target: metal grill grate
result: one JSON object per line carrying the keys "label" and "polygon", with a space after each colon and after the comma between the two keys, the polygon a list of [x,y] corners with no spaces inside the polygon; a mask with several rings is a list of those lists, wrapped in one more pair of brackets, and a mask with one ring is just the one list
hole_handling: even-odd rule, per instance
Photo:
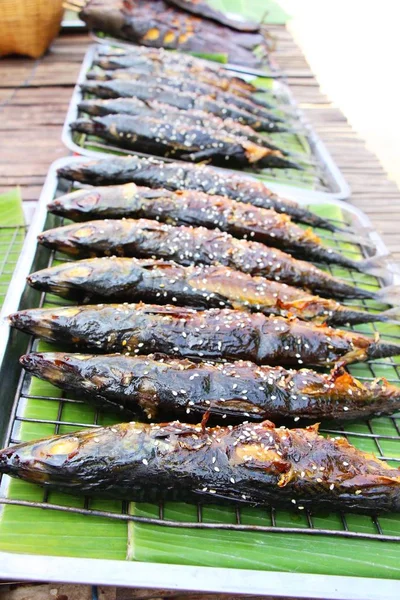
{"label": "metal grill grate", "polygon": [[[48,495],[45,491],[41,502],[33,502],[14,498],[0,497],[0,504],[16,505],[93,516],[100,516],[120,521],[192,529],[220,529],[240,531],[264,532],[280,534],[304,534],[312,536],[322,536],[376,540],[384,542],[400,542],[400,536],[388,530],[378,517],[366,517],[361,531],[354,530],[356,526],[344,514],[340,514],[337,528],[323,527],[323,517],[304,510],[304,525],[295,527],[279,526],[280,512],[274,509],[265,510],[265,523],[255,525],[247,523],[241,508],[237,508],[234,515],[235,523],[209,522],[204,518],[202,505],[197,506],[197,520],[193,522],[172,520],[166,517],[166,507],[161,503],[158,509],[158,516],[152,517],[129,514],[129,504],[122,501],[120,512],[114,512],[92,509],[92,498],[85,498],[82,508],[50,502]],[[65,397],[33,395],[30,392],[31,376],[22,371],[16,391],[6,442],[11,445],[20,442],[20,431],[23,423],[46,424],[52,427],[54,435],[59,433],[62,425],[79,429],[99,426],[100,412],[96,410],[91,422],[81,422],[68,420],[64,417],[65,407],[70,404],[83,404],[80,399]],[[392,434],[379,432],[382,418],[377,418],[360,425],[361,431],[347,427],[326,428],[320,431],[334,435],[343,435],[360,448],[364,442],[373,442],[375,446],[375,454],[382,460],[400,463],[400,414],[388,418],[392,429]],[[369,361],[367,375],[357,374],[357,365],[348,368],[362,381],[369,381],[385,371],[389,372],[387,378],[391,383],[400,384],[400,358]],[[31,399],[53,402],[57,405],[57,416],[53,419],[29,418],[23,415],[26,402]],[[347,238],[338,233],[332,234],[324,232],[325,242],[339,250]],[[371,245],[354,244],[347,251],[351,254],[367,257],[371,255]],[[353,271],[341,269],[341,274],[356,285],[363,285],[365,280],[363,275]],[[38,303],[38,307],[63,304],[42,292]],[[48,267],[52,266],[55,262],[69,260],[54,251],[48,251]],[[367,300],[350,304],[369,311],[375,302]],[[36,348],[38,339],[31,338],[26,349],[26,353]],[[384,337],[396,341],[400,339],[400,334],[391,334]],[[383,287],[385,283],[382,279],[376,279],[376,288]],[[380,325],[366,325],[378,334]],[[63,219],[56,218],[56,225],[63,225]],[[335,267],[328,267],[331,274],[337,274]],[[63,188],[60,193],[71,191],[73,187]]]}

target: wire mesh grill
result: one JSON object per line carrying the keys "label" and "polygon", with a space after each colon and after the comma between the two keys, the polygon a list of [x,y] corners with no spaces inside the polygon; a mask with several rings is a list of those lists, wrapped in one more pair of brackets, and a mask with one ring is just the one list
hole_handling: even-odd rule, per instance
{"label": "wire mesh grill", "polygon": [[[159,504],[157,516],[143,516],[131,514],[129,502],[121,502],[119,512],[93,509],[93,499],[86,496],[81,507],[52,502],[50,492],[44,491],[42,501],[35,502],[14,498],[8,498],[4,478],[0,490],[0,504],[52,510],[91,516],[100,516],[119,521],[140,523],[170,527],[196,529],[225,529],[237,531],[260,532],[283,534],[304,534],[312,536],[322,536],[376,540],[384,542],[400,542],[400,536],[376,516],[363,518],[369,522],[357,530],[357,525],[344,514],[338,514],[338,527],[323,527],[323,518],[304,510],[302,526],[280,526],[280,511],[273,508],[265,510],[265,521],[256,525],[247,523],[242,508],[235,508],[233,523],[209,522],[204,517],[202,505],[197,506],[197,517],[193,522],[176,520],[165,516],[169,505]],[[75,397],[32,394],[30,390],[32,377],[22,371],[16,391],[6,443],[12,445],[20,442],[21,427],[25,424],[44,424],[52,429],[49,435],[72,430],[102,426],[102,412],[95,410],[92,419],[80,422],[66,417],[67,407],[85,402]],[[374,443],[374,453],[382,460],[391,461],[396,467],[400,462],[400,413],[383,419],[390,424],[391,434],[382,431],[382,417],[369,420],[355,426],[337,426],[320,430],[325,433],[344,436],[362,450],[365,443]],[[389,358],[369,361],[367,374],[361,375],[357,373],[358,365],[350,366],[349,370],[361,381],[369,381],[385,373],[389,383],[400,384],[400,358]],[[56,416],[51,419],[25,417],[26,402],[30,400],[37,400],[56,405]],[[371,245],[346,244],[347,254],[365,258],[372,254]],[[340,251],[345,238],[338,233],[323,232],[326,243]],[[365,276],[357,272],[341,269],[342,276],[360,287],[365,283]],[[42,292],[37,306],[65,305],[66,302]],[[70,259],[54,251],[48,251],[48,266]],[[375,301],[364,300],[348,303],[367,311],[377,307]],[[35,350],[39,341],[32,336],[27,344],[26,353]],[[370,324],[351,329],[371,328],[379,336],[381,324]],[[72,186],[64,182],[56,195],[73,190]],[[400,337],[398,333],[391,333],[384,338],[398,342]],[[376,278],[376,288],[384,287],[386,281]],[[57,217],[54,225],[62,225],[64,219]],[[336,268],[329,265],[328,270],[337,275]],[[334,219],[330,219],[332,223],[339,224]]]}
{"label": "wire mesh grill", "polygon": [[17,262],[25,239],[26,227],[22,225],[20,226],[4,226],[0,227],[0,308],[3,303],[6,294]]}

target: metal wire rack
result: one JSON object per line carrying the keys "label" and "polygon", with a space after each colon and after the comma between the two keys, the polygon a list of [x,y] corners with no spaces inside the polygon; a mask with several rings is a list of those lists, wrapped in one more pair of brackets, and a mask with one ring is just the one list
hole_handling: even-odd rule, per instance
{"label": "metal wire rack", "polygon": [[[241,508],[236,508],[233,523],[209,522],[204,518],[202,505],[197,506],[197,518],[194,522],[172,520],[166,517],[166,508],[162,503],[158,508],[158,516],[150,517],[130,514],[129,503],[122,502],[120,512],[111,512],[92,508],[92,499],[86,496],[82,507],[72,507],[68,505],[53,503],[45,490],[41,502],[28,501],[21,499],[7,498],[5,485],[0,488],[0,506],[7,504],[73,513],[90,516],[99,516],[120,521],[189,529],[213,529],[261,532],[280,534],[305,534],[311,536],[322,536],[376,540],[396,543],[400,541],[400,536],[386,530],[385,526],[377,516],[365,517],[368,527],[364,527],[359,531],[355,530],[344,513],[339,515],[339,526],[335,528],[326,528],[316,525],[316,516],[321,524],[321,517],[304,510],[304,525],[295,527],[279,526],[279,511],[272,508],[265,511],[265,522],[260,525],[248,524],[243,517]],[[98,427],[101,414],[97,409],[91,423],[67,420],[64,415],[66,405],[83,403],[79,398],[35,395],[30,392],[31,376],[22,371],[16,390],[7,435],[6,443],[11,445],[21,442],[20,436],[21,426],[25,423],[50,425],[56,435],[62,426],[68,426],[80,429],[91,427]],[[325,433],[344,436],[357,445],[366,441],[374,443],[376,455],[382,460],[400,463],[400,413],[388,418],[391,426],[391,435],[380,431],[381,417],[365,422],[364,431],[353,431],[351,427],[339,427],[321,429]],[[390,383],[400,384],[400,358],[368,361],[368,374],[361,376],[357,374],[357,367],[349,367],[361,381],[369,381],[382,374],[382,370],[386,370],[388,374],[387,378]],[[57,403],[57,416],[53,419],[30,418],[23,415],[26,404],[31,399]],[[367,257],[371,255],[371,246],[358,243],[351,246],[346,252]],[[343,238],[340,233],[331,234],[324,232],[325,240],[333,247],[340,251]],[[65,304],[42,292],[38,303],[38,307]],[[363,276],[356,272],[347,270],[345,278],[357,285],[363,285]],[[57,261],[61,260],[65,262],[66,258],[54,251],[47,251],[48,255],[47,266],[51,266]],[[374,302],[367,300],[350,304],[369,311]],[[36,348],[38,340],[31,336],[26,348],[26,353]],[[63,183],[56,195],[72,191],[72,185]],[[384,337],[398,342],[400,336],[397,332]],[[376,279],[376,288],[385,286],[385,281]],[[375,333],[379,336],[379,325],[369,325]],[[63,218],[55,218],[55,225],[63,225]],[[334,268],[328,267],[329,271],[334,274]],[[387,450],[388,444],[392,450]]]}

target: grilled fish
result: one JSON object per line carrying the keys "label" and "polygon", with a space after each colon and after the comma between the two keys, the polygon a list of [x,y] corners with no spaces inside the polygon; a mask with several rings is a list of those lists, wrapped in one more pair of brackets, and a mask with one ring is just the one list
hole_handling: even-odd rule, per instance
{"label": "grilled fish", "polygon": [[269,137],[259,134],[250,127],[239,123],[231,119],[224,119],[203,111],[197,110],[190,110],[186,111],[175,109],[171,106],[152,101],[145,102],[134,98],[116,98],[118,99],[100,100],[88,100],[78,103],[79,110],[93,116],[104,116],[114,114],[126,114],[132,116],[154,116],[155,118],[172,120],[176,118],[185,125],[197,125],[210,128],[219,131],[224,131],[230,135],[242,137],[260,146],[274,150],[278,150],[285,156],[291,155],[291,153],[276,145]]}
{"label": "grilled fish", "polygon": [[91,0],[78,15],[90,28],[100,30],[108,34],[134,43],[158,48],[162,47],[198,53],[225,53],[228,57],[229,61],[248,66],[256,66],[260,65],[260,59],[255,56],[252,50],[259,47],[264,55],[268,50],[264,37],[259,33],[250,33],[235,31],[225,26],[208,19],[202,19],[183,10],[169,5],[162,0],[109,0],[101,2],[97,0]]}
{"label": "grilled fish", "polygon": [[282,508],[334,510],[376,514],[381,511],[400,511],[400,472],[369,454],[359,451],[344,438],[325,438],[318,434],[318,425],[300,429],[276,428],[270,421],[259,423],[210,428],[176,422],[158,425],[130,422],[103,428],[96,428],[23,443],[0,451],[0,472],[64,492],[111,497],[120,500],[155,502],[172,500],[194,503],[227,503],[239,505],[270,505]]}
{"label": "grilled fish", "polygon": [[239,108],[233,104],[229,104],[210,95],[206,96],[189,91],[181,91],[166,85],[162,86],[155,83],[151,85],[136,81],[113,80],[107,81],[98,81],[88,80],[80,85],[83,92],[107,99],[114,98],[137,98],[144,101],[155,100],[182,110],[197,109],[213,114],[222,118],[231,118],[239,122],[250,126],[257,131],[276,132],[286,131],[287,129],[276,116],[271,114],[271,119],[262,118],[248,111]]}
{"label": "grilled fish", "polygon": [[342,369],[324,375],[304,368],[298,371],[287,370],[282,367],[259,366],[245,361],[222,364],[198,363],[166,357],[110,355],[86,355],[57,353],[32,353],[21,357],[20,362],[27,371],[78,397],[81,396],[98,407],[120,412],[129,417],[140,417],[159,421],[179,417],[198,420],[207,411],[215,418],[233,420],[240,419],[263,420],[268,419],[278,423],[289,420],[324,420],[347,421],[357,419],[367,419],[377,415],[392,414],[400,409],[400,390],[381,378],[365,383],[360,382]]}
{"label": "grilled fish", "polygon": [[276,106],[273,92],[267,89],[257,88],[251,85],[243,85],[245,82],[236,78],[228,76],[226,71],[218,74],[211,70],[203,67],[189,65],[184,67],[176,59],[172,61],[143,59],[138,60],[136,56],[100,56],[93,61],[94,69],[86,74],[88,79],[104,80],[125,78],[130,79],[130,74],[152,76],[162,75],[171,78],[184,76],[192,81],[206,84],[223,92],[228,92],[247,99],[265,108],[272,108]]}
{"label": "grilled fish", "polygon": [[145,354],[160,352],[171,356],[201,360],[249,360],[255,363],[285,366],[302,365],[328,366],[336,363],[340,366],[369,359],[382,358],[400,354],[400,345],[379,342],[357,333],[280,317],[267,317],[260,313],[249,313],[227,309],[212,309],[205,311],[169,306],[158,306],[142,304],[72,306],[54,309],[30,309],[18,312],[10,316],[11,326],[49,341],[62,342],[72,346],[76,349],[94,349],[98,352],[108,353],[125,351],[135,354]]}
{"label": "grilled fish", "polygon": [[74,220],[81,221],[99,218],[141,218],[145,217],[174,225],[183,225],[204,226],[211,229],[218,228],[239,238],[250,239],[273,247],[277,247],[299,258],[330,264],[336,264],[360,271],[367,270],[369,262],[355,261],[324,246],[319,238],[310,230],[305,230],[293,223],[289,217],[271,210],[257,207],[219,196],[212,196],[196,191],[187,191],[173,192],[161,189],[140,188],[131,183],[120,186],[112,186],[81,190],[56,199],[47,206],[49,211]]}
{"label": "grilled fish", "polygon": [[154,257],[171,260],[183,265],[210,265],[221,264],[254,276],[261,276],[312,291],[320,295],[335,298],[368,298],[375,297],[374,292],[354,287],[334,277],[308,262],[298,260],[276,248],[270,248],[258,242],[237,239],[228,234],[217,229],[211,230],[202,227],[174,226],[147,219],[124,219],[118,220],[91,221],[73,224],[48,230],[38,236],[39,243],[51,248],[78,258],[101,256]]}
{"label": "grilled fish", "polygon": [[292,168],[301,169],[302,167],[284,157],[280,151],[261,147],[247,140],[194,124],[188,125],[178,117],[172,121],[149,116],[110,115],[105,117],[95,117],[91,120],[85,119],[78,119],[70,124],[72,130],[101,137],[124,148],[168,157],[173,156],[194,162],[209,160],[214,164],[227,166],[264,168],[268,167],[279,168]]}
{"label": "grilled fish", "polygon": [[177,71],[162,71],[157,73],[155,67],[152,73],[144,73],[137,69],[126,69],[106,71],[90,71],[87,75],[87,79],[96,81],[119,80],[130,82],[136,82],[144,85],[148,84],[150,74],[152,78],[152,85],[177,89],[183,92],[190,92],[211,97],[215,99],[249,112],[263,119],[271,121],[282,121],[282,119],[268,109],[274,108],[273,104],[269,103],[251,96],[245,96],[222,90],[209,83],[200,81],[196,78],[192,77],[188,74]]}
{"label": "grilled fish", "polygon": [[252,83],[242,78],[237,74],[233,75],[217,63],[204,60],[200,58],[178,52],[171,52],[162,48],[151,48],[143,46],[133,46],[126,48],[103,45],[97,49],[96,55],[93,60],[93,64],[107,70],[130,68],[144,68],[149,67],[153,64],[172,69],[186,72],[199,78],[210,77],[208,81],[221,88],[233,90],[246,94],[258,92],[269,93],[263,88],[259,88]]}
{"label": "grilled fish", "polygon": [[333,300],[310,295],[303,290],[259,277],[253,277],[226,267],[214,266],[185,267],[177,264],[149,259],[119,258],[112,257],[69,262],[35,272],[28,277],[28,283],[34,288],[81,302],[108,300],[122,302],[144,301],[159,304],[175,303],[181,306],[192,306],[199,308],[225,307],[260,312],[267,315],[294,316],[303,320],[336,325],[358,324],[379,321],[386,322],[391,321],[392,310],[385,313],[364,312],[340,304]]}
{"label": "grilled fish", "polygon": [[67,179],[94,185],[107,185],[120,184],[132,182],[153,188],[163,188],[173,190],[197,190],[213,195],[226,196],[240,202],[244,202],[267,209],[271,208],[280,213],[288,214],[293,220],[332,231],[337,230],[334,225],[291,200],[285,199],[271,191],[263,182],[220,171],[209,166],[178,163],[167,163],[154,158],[144,158],[135,156],[115,157],[78,163],[72,163],[58,169],[58,175]]}

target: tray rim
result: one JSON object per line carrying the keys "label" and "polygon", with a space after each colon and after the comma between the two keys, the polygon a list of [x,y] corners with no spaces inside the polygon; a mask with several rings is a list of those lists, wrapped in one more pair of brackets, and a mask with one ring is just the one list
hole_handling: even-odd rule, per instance
{"label": "tray rim", "polygon": [[[133,587],[137,588],[166,589],[180,591],[243,593],[287,598],[291,596],[299,599],[332,600],[397,600],[400,593],[400,582],[392,579],[377,579],[357,577],[317,575],[270,571],[260,571],[241,569],[187,566],[183,565],[97,559],[80,559],[64,557],[24,555],[23,573],[18,554],[0,552],[0,577],[13,578],[19,580],[60,582],[67,583]],[[157,569],[157,580],[154,579],[154,569]]]}
{"label": "tray rim", "polygon": [[[302,123],[306,130],[309,141],[313,144],[315,153],[325,165],[330,177],[334,182],[338,191],[326,192],[312,190],[308,190],[289,184],[279,184],[290,190],[306,191],[311,194],[326,194],[341,201],[349,198],[351,194],[351,189],[340,170],[333,159],[327,148],[310,124],[304,119],[304,115],[300,110],[288,85],[284,82],[278,81],[277,83],[285,92],[289,99],[290,103],[296,110]],[[77,105],[81,97],[80,85],[86,78],[86,74],[91,66],[96,49],[101,45],[109,45],[111,44],[93,44],[89,46],[83,59],[76,83],[74,87],[66,115],[62,130],[61,140],[66,147],[74,153],[93,158],[95,158],[102,154],[109,155],[105,150],[104,152],[85,149],[80,146],[73,141],[70,128],[70,123],[77,119]],[[251,174],[232,169],[226,169],[219,167],[213,167],[226,173],[228,172],[253,178]],[[144,156],[153,156],[148,154],[132,151],[132,154]],[[275,182],[267,180],[266,183],[269,187]],[[188,164],[177,159],[173,162],[183,162],[183,164]],[[163,160],[162,156],[155,158]]]}
{"label": "tray rim", "polygon": [[[270,594],[276,597],[289,597],[328,600],[397,600],[400,594],[400,581],[385,579],[272,571],[208,567],[120,560],[75,558],[4,552],[0,551],[0,578],[36,581],[48,581],[83,584],[95,584],[224,593]],[[8,344],[10,328],[5,316],[17,309],[25,286],[25,277],[30,271],[36,248],[36,235],[41,232],[47,216],[47,204],[50,194],[54,194],[57,184],[57,168],[72,163],[85,161],[85,156],[69,156],[59,159],[51,164],[40,196],[35,214],[24,243],[0,316],[0,365]],[[306,190],[299,201],[304,204],[316,204],[327,203],[335,205],[355,216],[374,242],[378,252],[387,253],[386,247],[379,235],[372,228],[369,218],[357,208],[323,193],[314,193],[313,198]],[[153,581],[155,569],[157,573],[157,581]],[[279,189],[279,183],[270,187]],[[21,565],[21,556],[25,559]]]}

